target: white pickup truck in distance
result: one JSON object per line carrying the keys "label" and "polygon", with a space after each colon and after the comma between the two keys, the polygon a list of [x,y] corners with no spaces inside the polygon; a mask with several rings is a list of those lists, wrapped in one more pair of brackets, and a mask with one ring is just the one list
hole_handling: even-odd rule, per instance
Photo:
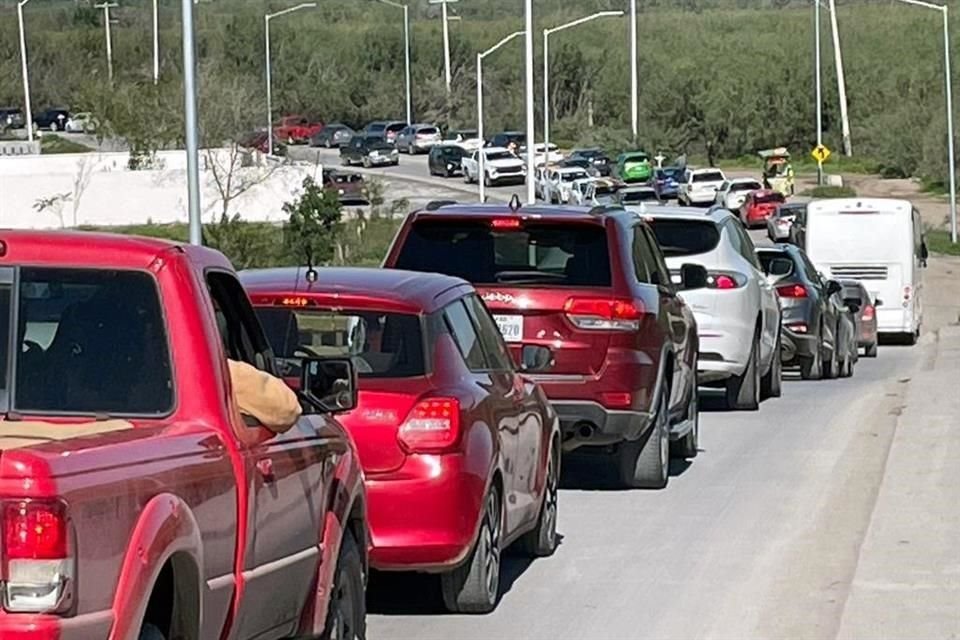
{"label": "white pickup truck in distance", "polygon": [[508,183],[515,184],[521,184],[525,182],[526,172],[524,161],[513,154],[505,148],[499,147],[487,147],[475,151],[462,159],[464,183],[471,183],[478,182],[480,178],[480,154],[483,154],[483,178],[485,186],[491,186]]}

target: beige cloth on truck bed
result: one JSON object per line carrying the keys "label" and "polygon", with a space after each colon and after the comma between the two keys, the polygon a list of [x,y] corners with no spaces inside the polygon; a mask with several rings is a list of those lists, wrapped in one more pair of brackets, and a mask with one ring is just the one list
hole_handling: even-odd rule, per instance
{"label": "beige cloth on truck bed", "polygon": [[229,370],[236,402],[240,412],[254,418],[265,428],[275,433],[283,433],[295,425],[303,410],[295,393],[280,379],[257,369],[251,365],[240,361],[228,360]]}
{"label": "beige cloth on truck bed", "polygon": [[130,422],[122,420],[105,420],[99,421],[69,424],[60,424],[38,421],[0,421],[0,450],[8,450],[27,447],[53,441],[59,441],[133,428]]}

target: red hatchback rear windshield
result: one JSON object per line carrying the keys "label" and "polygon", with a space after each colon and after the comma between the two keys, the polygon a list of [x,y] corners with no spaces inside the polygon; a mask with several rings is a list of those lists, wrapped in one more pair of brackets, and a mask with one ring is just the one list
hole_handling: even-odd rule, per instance
{"label": "red hatchback rear windshield", "polygon": [[425,375],[424,354],[419,317],[413,314],[339,310],[335,312],[321,309],[294,309],[279,307],[259,307],[256,311],[283,375],[287,377],[300,376],[300,360],[304,357],[350,357],[360,377],[382,378],[412,377]]}
{"label": "red hatchback rear windshield", "polygon": [[422,220],[415,223],[402,247],[395,268],[440,273],[462,278],[474,284],[500,284],[550,286],[611,287],[611,270],[606,231],[601,225],[521,221],[517,218],[506,217],[464,221]]}

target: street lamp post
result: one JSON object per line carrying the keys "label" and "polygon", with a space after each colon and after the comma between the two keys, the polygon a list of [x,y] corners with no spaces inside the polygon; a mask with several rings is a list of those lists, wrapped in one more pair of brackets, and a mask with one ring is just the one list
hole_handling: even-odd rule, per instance
{"label": "street lamp post", "polygon": [[[821,38],[820,4],[819,0],[815,0],[814,5],[815,39],[815,89],[816,111],[816,126],[817,148],[822,144],[822,109],[821,86],[821,46],[820,42]],[[822,162],[817,162],[817,184],[822,186]]]}
{"label": "street lamp post", "polygon": [[543,30],[543,39],[544,47],[543,54],[544,66],[543,89],[543,119],[545,154],[549,154],[549,105],[550,101],[549,96],[549,48],[548,41],[551,34],[583,24],[604,17],[620,17],[624,15],[624,11],[602,11],[564,24],[556,27]]}
{"label": "street lamp post", "polygon": [[155,85],[158,84],[159,72],[159,38],[158,33],[159,23],[158,0],[153,0],[152,5],[153,42],[153,81]]}
{"label": "street lamp post", "polygon": [[485,170],[484,153],[482,142],[484,140],[483,107],[482,60],[515,38],[524,35],[525,31],[518,31],[507,36],[492,47],[483,52],[477,54],[476,62],[477,122],[477,136],[481,143],[478,153],[478,173],[479,199],[482,204],[485,200]]}
{"label": "street lamp post", "polygon": [[451,91],[451,83],[452,79],[451,72],[451,63],[449,33],[449,21],[447,3],[456,2],[459,0],[429,0],[429,4],[441,4],[442,33],[444,52],[445,85],[447,96]]}
{"label": "street lamp post", "polygon": [[852,150],[846,93],[844,69],[841,50],[835,0],[829,0],[828,10],[830,14],[835,66],[837,80],[842,132],[842,140],[844,155],[851,156]]}
{"label": "street lamp post", "polygon": [[119,6],[115,3],[104,2],[103,4],[95,5],[95,8],[101,8],[104,12],[105,35],[106,45],[106,52],[108,68],[108,78],[111,83],[113,80],[113,69],[112,46],[110,8]]}
{"label": "street lamp post", "polygon": [[403,9],[404,23],[405,63],[405,82],[406,104],[406,121],[408,125],[412,124],[411,57],[410,39],[409,18],[409,9],[408,5],[399,3],[392,0],[378,0],[381,2],[390,6]]}
{"label": "street lamp post", "polygon": [[22,73],[22,78],[24,94],[26,125],[28,137],[28,142],[33,142],[33,127],[29,83],[28,71],[23,12],[23,8],[30,0],[20,0],[17,5]]}
{"label": "street lamp post", "polygon": [[950,196],[951,226],[951,241],[955,244],[958,240],[956,201],[956,177],[954,128],[952,98],[952,82],[951,73],[948,7],[944,5],[940,5],[919,0],[898,0],[901,2],[941,12],[943,25],[944,57],[945,89],[946,101],[948,145],[948,161]]}
{"label": "street lamp post", "polygon": [[631,85],[631,119],[633,143],[636,144],[638,137],[638,62],[637,57],[638,53],[637,48],[637,0],[631,0],[630,11],[630,63]]}
{"label": "street lamp post", "polygon": [[525,0],[525,65],[526,87],[526,121],[527,173],[525,182],[527,189],[527,204],[533,205],[536,201],[534,180],[535,170],[535,131],[534,108],[534,42],[532,0]]}
{"label": "street lamp post", "polygon": [[182,39],[185,135],[187,158],[188,205],[189,219],[189,240],[191,244],[202,245],[202,229],[200,203],[198,122],[197,108],[196,71],[193,3],[185,0],[181,2],[182,16]]}
{"label": "street lamp post", "polygon": [[270,32],[270,21],[275,18],[297,11],[308,8],[314,8],[318,5],[314,2],[300,4],[274,13],[269,13],[264,15],[265,31],[265,76],[266,80],[267,124],[267,154],[272,156],[274,145],[273,135],[272,98],[271,57]]}

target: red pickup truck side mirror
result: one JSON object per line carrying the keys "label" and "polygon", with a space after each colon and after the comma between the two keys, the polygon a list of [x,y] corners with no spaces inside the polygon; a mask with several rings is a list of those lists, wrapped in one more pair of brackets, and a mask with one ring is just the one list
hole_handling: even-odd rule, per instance
{"label": "red pickup truck side mirror", "polygon": [[301,383],[300,390],[312,404],[325,411],[332,413],[338,413],[353,410],[357,404],[357,383],[355,367],[350,359],[307,358],[302,361]]}

